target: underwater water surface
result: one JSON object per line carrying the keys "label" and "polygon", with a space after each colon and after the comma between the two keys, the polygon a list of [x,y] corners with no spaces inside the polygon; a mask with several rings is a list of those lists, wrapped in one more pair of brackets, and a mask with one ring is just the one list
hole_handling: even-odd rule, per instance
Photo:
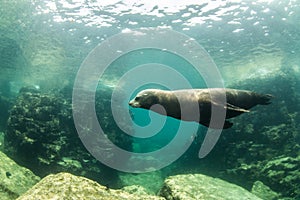
{"label": "underwater water surface", "polygon": [[[20,165],[28,168],[40,177],[63,171],[93,179],[99,183],[111,188],[119,188],[132,185],[139,185],[144,187],[149,194],[157,194],[165,178],[172,175],[198,173],[221,178],[250,190],[255,181],[261,181],[278,194],[278,198],[300,199],[300,114],[300,0],[270,0],[248,1],[239,0],[221,1],[152,1],[140,0],[108,1],[56,0],[36,1],[0,0],[0,138],[0,149]],[[184,122],[157,114],[147,110],[130,108],[128,103],[139,91],[149,88],[171,89],[166,85],[154,81],[135,87],[133,91],[122,90],[121,78],[127,73],[140,66],[151,68],[141,79],[151,77],[151,70],[157,79],[166,80],[176,89],[186,88],[171,74],[157,71],[157,64],[168,67],[184,77],[193,88],[205,88],[209,86],[206,77],[199,74],[189,60],[165,49],[156,49],[148,46],[124,53],[120,50],[120,55],[109,64],[101,77],[93,76],[88,78],[97,83],[93,104],[97,118],[107,137],[116,145],[130,152],[141,153],[154,152],[171,143],[180,129],[186,134],[173,149],[182,148],[182,143],[189,145],[185,152],[168,165],[158,170],[148,168],[145,173],[129,173],[116,170],[98,161],[85,147],[81,140],[90,134],[90,128],[74,126],[72,94],[77,73],[91,51],[117,34],[134,32],[136,30],[173,30],[195,40],[213,61],[222,80],[211,80],[230,88],[242,89],[271,94],[275,97],[269,106],[258,106],[249,112],[230,120],[234,124],[232,128],[224,130],[212,151],[206,157],[199,159],[198,153],[207,131],[206,127],[194,122]],[[116,89],[121,89],[117,110],[121,117],[121,125],[131,133],[126,133],[114,119],[112,104],[113,93]],[[139,165],[143,162],[160,162],[164,160],[164,154],[158,159],[146,156],[144,161],[128,156],[115,162],[119,165],[130,163]],[[100,147],[94,152],[110,152],[112,145],[96,139],[88,144]],[[99,63],[109,59],[115,49],[108,47],[103,55],[99,55]],[[170,35],[170,39],[176,47],[184,49],[185,43]],[[91,120],[89,114],[83,114],[84,123],[88,124]],[[126,49],[126,37],[123,43],[118,43],[119,47]],[[158,42],[163,46],[166,41],[162,39]],[[135,84],[124,81],[128,87]],[[85,110],[85,104],[80,108],[74,109]],[[78,134],[78,129],[83,131],[83,135]],[[82,91],[82,95],[91,93]],[[204,68],[207,61],[203,60]]]}

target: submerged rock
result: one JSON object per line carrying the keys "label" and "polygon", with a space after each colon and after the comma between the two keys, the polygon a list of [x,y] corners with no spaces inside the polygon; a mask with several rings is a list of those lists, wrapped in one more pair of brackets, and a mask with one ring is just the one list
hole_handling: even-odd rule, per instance
{"label": "submerged rock", "polygon": [[129,185],[131,186],[126,186],[121,189],[131,194],[138,195],[149,195],[148,191],[146,190],[147,189],[139,185]]}
{"label": "submerged rock", "polygon": [[259,200],[259,198],[245,189],[236,185],[227,182],[220,179],[207,176],[199,174],[188,174],[186,175],[180,175],[172,176],[166,179],[163,187],[160,192],[160,195],[164,197],[169,200],[183,200],[187,199],[204,200],[220,200],[218,199],[227,200]]}
{"label": "submerged rock", "polygon": [[[38,91],[28,88],[22,88],[18,97],[10,112],[5,135],[4,144],[6,153],[19,163],[33,170],[38,169],[42,166],[54,168],[52,165],[61,160],[61,156],[65,156],[63,152],[68,152],[68,142],[72,141],[74,145],[79,146],[79,142],[74,139],[76,136],[70,116],[71,116],[71,109],[69,103],[62,98],[61,97],[47,94],[42,94]],[[43,174],[35,170],[39,175],[43,175]]]}
{"label": "submerged rock", "polygon": [[274,159],[270,161],[265,164],[261,171],[262,177],[265,181],[263,182],[265,182],[277,191],[281,191],[282,195],[285,196],[292,197],[296,199],[300,199],[300,156],[296,156],[298,157],[283,157]]}
{"label": "submerged rock", "polygon": [[24,193],[35,184],[40,180],[40,178],[32,173],[31,171],[25,168],[18,165],[12,160],[5,155],[5,154],[0,151],[0,194],[1,200],[11,200],[15,199],[19,196]]}
{"label": "submerged rock", "polygon": [[252,193],[261,198],[264,200],[275,200],[279,198],[279,195],[275,192],[273,191],[267,186],[262,182],[260,181],[256,181],[253,185],[252,189],[251,190]]}
{"label": "submerged rock", "polygon": [[[72,116],[72,108],[71,99],[58,92],[44,93],[32,87],[25,87],[20,90],[19,95],[10,111],[4,139],[4,145],[5,153],[13,158],[17,162],[30,169],[35,173],[42,177],[63,171],[93,179],[102,183],[112,185],[117,181],[116,171],[107,167],[95,159],[86,149],[76,131]],[[97,97],[97,103],[96,107],[99,114],[99,119],[100,123],[105,125],[105,132],[107,136],[113,143],[130,150],[131,146],[131,141],[129,137],[121,133],[109,115],[110,103],[109,99],[111,95],[106,89],[98,90],[102,97]],[[97,151],[105,151],[103,142],[94,137],[94,141],[97,145]],[[83,127],[88,135],[90,129]],[[87,122],[91,121],[86,115]],[[125,163],[127,158],[123,157]]]}
{"label": "submerged rock", "polygon": [[152,200],[162,200],[165,198],[155,196],[145,195],[146,194],[134,195],[122,190],[118,190],[110,189],[95,182],[86,178],[77,176],[67,173],[58,173],[60,174],[50,175],[43,179],[33,187],[20,197],[19,196],[18,200],[47,199],[70,199],[79,200],[83,199],[87,200],[91,199],[112,200],[121,200],[125,199],[136,200],[145,200],[143,199]]}
{"label": "submerged rock", "polygon": [[154,172],[142,173],[138,174],[128,173],[119,173],[119,177],[120,181],[123,186],[130,186],[135,185],[142,186],[147,193],[150,194],[155,194],[159,191],[163,184],[164,180],[163,175],[161,172],[162,171],[152,171]]}

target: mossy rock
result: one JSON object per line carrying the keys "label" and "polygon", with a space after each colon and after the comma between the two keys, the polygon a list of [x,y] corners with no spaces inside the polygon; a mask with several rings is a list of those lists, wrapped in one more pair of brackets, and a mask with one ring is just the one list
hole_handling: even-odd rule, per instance
{"label": "mossy rock", "polygon": [[261,198],[264,200],[275,200],[279,198],[279,194],[278,194],[270,189],[270,187],[266,186],[263,182],[259,181],[255,181],[251,190],[252,193]]}
{"label": "mossy rock", "polygon": [[0,151],[0,194],[1,200],[11,200],[15,199],[19,196],[24,193],[40,180],[40,178],[34,174],[30,170],[25,168],[18,165],[12,160],[5,155],[5,154]]}
{"label": "mossy rock", "polygon": [[98,183],[83,177],[75,176],[71,174],[67,173],[60,173],[48,176],[43,179],[28,191],[16,200],[48,199],[65,199],[82,200],[80,199],[91,200],[97,199],[106,200],[122,200],[126,199],[137,200],[145,200],[143,199],[152,200],[163,200],[164,198],[156,196],[146,195],[147,194],[139,195],[131,194],[125,191],[121,190],[115,190],[99,184]]}
{"label": "mossy rock", "polygon": [[245,189],[241,187],[222,180],[220,179],[207,176],[200,174],[188,174],[186,175],[180,175],[172,176],[166,179],[163,187],[160,192],[160,195],[164,197],[168,200],[187,200],[185,199],[193,200],[191,199],[200,200],[220,200],[218,199],[227,200],[259,200],[259,198]]}

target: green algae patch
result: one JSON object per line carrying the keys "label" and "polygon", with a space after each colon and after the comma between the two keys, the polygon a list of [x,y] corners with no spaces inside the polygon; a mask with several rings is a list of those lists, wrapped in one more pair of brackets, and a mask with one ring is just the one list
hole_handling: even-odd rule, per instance
{"label": "green algae patch", "polygon": [[16,164],[14,161],[9,158],[3,153],[0,150],[0,181],[0,194],[1,200],[10,200],[15,199],[19,196],[24,193],[40,180],[40,178],[39,177],[35,175],[29,170]]}

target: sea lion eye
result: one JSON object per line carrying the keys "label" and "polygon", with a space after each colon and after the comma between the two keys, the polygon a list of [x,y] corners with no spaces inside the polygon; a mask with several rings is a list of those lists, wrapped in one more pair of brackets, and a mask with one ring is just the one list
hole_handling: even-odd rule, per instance
{"label": "sea lion eye", "polygon": [[139,101],[140,97],[136,97],[135,100],[135,101]]}

